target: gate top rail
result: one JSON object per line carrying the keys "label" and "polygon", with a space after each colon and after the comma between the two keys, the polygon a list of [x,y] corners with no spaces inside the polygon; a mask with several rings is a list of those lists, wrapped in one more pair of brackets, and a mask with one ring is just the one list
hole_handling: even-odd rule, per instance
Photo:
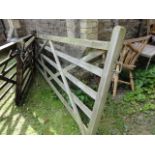
{"label": "gate top rail", "polygon": [[109,48],[110,43],[107,41],[91,40],[78,38],[66,37],[57,36],[49,35],[42,34],[38,34],[37,37],[38,38],[45,40],[49,40],[62,43],[70,44],[80,46],[92,48],[104,50],[108,50]]}
{"label": "gate top rail", "polygon": [[11,47],[16,44],[25,40],[31,37],[32,36],[30,33],[29,35],[22,37],[14,41],[12,41],[1,46],[0,47],[0,52],[10,47]]}

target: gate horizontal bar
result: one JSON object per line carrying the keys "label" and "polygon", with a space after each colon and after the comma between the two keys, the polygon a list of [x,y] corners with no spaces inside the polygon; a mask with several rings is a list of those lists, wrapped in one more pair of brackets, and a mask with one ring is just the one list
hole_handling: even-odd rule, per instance
{"label": "gate horizontal bar", "polygon": [[[80,59],[86,62],[90,61],[102,55],[104,53],[102,52],[92,52],[82,58]],[[64,68],[63,67],[63,71],[68,71],[73,69],[78,66],[75,66],[77,65],[71,64],[69,65]],[[61,74],[58,72],[54,75],[58,76]],[[51,80],[52,80],[52,79],[51,78]]]}
{"label": "gate horizontal bar", "polygon": [[[85,93],[94,99],[96,99],[96,96],[97,92],[96,92],[92,89],[79,80],[77,78],[66,71],[64,71],[65,76],[71,81],[78,87],[82,89]],[[44,55],[42,53],[41,56],[43,56],[44,59],[51,65],[56,69],[58,70],[56,63],[55,63],[50,59]]]}
{"label": "gate horizontal bar", "polygon": [[78,79],[74,76],[67,72],[64,72],[65,76],[73,83],[88,95],[94,99],[95,101],[97,93],[97,92],[92,89]]}
{"label": "gate horizontal bar", "polygon": [[1,51],[14,45],[19,42],[21,42],[25,40],[26,39],[27,39],[33,35],[27,35],[27,36],[17,39],[14,41],[8,43],[4,45],[0,46],[0,51]]}
{"label": "gate horizontal bar", "polygon": [[[63,53],[57,50],[55,50],[58,56],[62,58],[62,59],[66,59],[65,60],[74,64],[90,72],[95,74],[96,75],[100,76],[101,77],[103,70],[100,68],[88,63],[73,57]],[[51,52],[52,52],[50,48],[51,47],[45,47],[45,49]]]}
{"label": "gate horizontal bar", "polygon": [[[86,106],[85,105],[83,102],[81,102],[79,98],[73,93],[72,94],[73,98],[75,102],[80,108],[88,117],[89,119],[91,116],[91,110]],[[40,66],[41,65],[45,70],[45,72],[46,70],[48,74],[52,77],[53,77],[53,78],[58,85],[65,91],[65,88],[63,83],[56,77],[55,76],[52,72],[53,71],[49,70],[46,66],[43,66],[42,62],[39,60],[37,60]],[[47,78],[50,79],[50,78],[51,77]]]}
{"label": "gate horizontal bar", "polygon": [[77,38],[64,37],[49,35],[42,34],[38,34],[37,37],[38,39],[49,40],[62,43],[70,44],[79,46],[93,48],[97,49],[106,50],[106,52],[109,48],[109,43],[110,42],[106,41],[92,40]]}

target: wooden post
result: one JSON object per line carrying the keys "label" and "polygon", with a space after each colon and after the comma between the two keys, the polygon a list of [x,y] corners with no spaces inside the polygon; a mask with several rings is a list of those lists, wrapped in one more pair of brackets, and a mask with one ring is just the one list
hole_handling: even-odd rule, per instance
{"label": "wooden post", "polygon": [[15,101],[17,106],[23,105],[21,104],[22,94],[22,88],[23,74],[23,65],[22,61],[20,57],[19,50],[18,53],[16,57],[17,65],[17,69],[16,84],[16,94]]}
{"label": "wooden post", "polygon": [[103,109],[106,102],[107,97],[108,93],[112,78],[113,72],[114,67],[118,58],[120,51],[122,47],[125,35],[125,28],[124,28],[120,26],[116,26],[113,31],[112,36],[110,43],[110,46],[107,54],[107,58],[106,59],[104,68],[102,77],[100,82],[96,99],[93,109],[90,121],[88,127],[88,133],[86,134],[95,134],[97,130],[100,119],[103,113]]}

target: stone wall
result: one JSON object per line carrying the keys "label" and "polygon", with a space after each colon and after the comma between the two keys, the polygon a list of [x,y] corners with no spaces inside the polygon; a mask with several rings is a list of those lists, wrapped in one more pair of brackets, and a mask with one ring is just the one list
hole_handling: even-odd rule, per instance
{"label": "stone wall", "polygon": [[5,33],[4,32],[5,30],[1,19],[0,22],[0,46],[4,44],[6,40]]}
{"label": "stone wall", "polygon": [[87,19],[84,19],[80,20],[80,38],[88,39],[92,39],[97,40],[98,38],[98,20],[96,19],[91,19],[85,20]]}
{"label": "stone wall", "polygon": [[20,27],[24,28],[24,32],[26,30],[27,33],[31,33],[31,31],[35,30],[38,32],[36,33],[41,33],[55,35],[62,36],[66,36],[79,38],[96,39],[98,38],[98,20],[96,19],[88,19],[90,20],[84,19],[27,19],[23,20],[20,20],[21,25],[23,25]]}
{"label": "stone wall", "polygon": [[25,25],[27,33],[30,33],[35,30],[37,31],[37,33],[49,34],[61,36],[67,36],[66,21],[65,19],[51,19],[53,20],[49,19],[24,19],[26,20],[22,20],[23,25]]}
{"label": "stone wall", "polygon": [[[20,20],[21,26],[21,32],[23,29],[23,31],[27,33],[31,33],[32,31],[36,30],[37,33],[53,35],[62,36],[74,37],[78,38],[91,39],[95,39],[95,41],[98,37],[98,20],[94,20],[78,19],[36,19],[23,19],[25,20]],[[85,50],[85,48],[81,47],[73,46],[69,45],[65,45],[61,44],[59,47],[57,43],[56,49],[57,48],[62,51],[64,51],[69,54],[77,57],[81,57]],[[17,31],[20,32],[20,30]]]}
{"label": "stone wall", "polygon": [[[21,27],[17,29],[18,37],[23,36],[35,30],[39,33],[54,35],[61,36],[75,37],[78,38],[100,40],[105,40],[109,41],[111,36],[112,31],[115,25],[119,25],[118,24],[123,26],[127,28],[126,38],[131,38],[146,35],[147,30],[146,26],[147,22],[146,21],[148,20],[128,19],[119,19],[115,20],[111,19],[63,19],[22,19],[20,20],[19,20]],[[66,52],[71,55],[78,57],[81,57],[85,50],[85,48],[81,47],[59,44],[61,46],[57,46],[60,50]],[[8,31],[8,25],[6,20],[4,20],[7,29]]]}
{"label": "stone wall", "polygon": [[46,19],[27,19],[23,20],[19,20],[23,28],[25,28],[26,32],[29,33],[34,30],[35,30],[39,33],[49,34],[61,36],[66,36],[79,38],[90,39],[109,40],[110,40],[111,34],[113,29],[115,25],[119,25],[123,26],[127,29],[126,38],[131,38],[146,35],[147,29],[147,20],[131,19],[120,19],[116,20],[110,19],[98,19],[100,20],[94,19]]}
{"label": "stone wall", "polygon": [[98,21],[98,39],[101,40],[109,40],[111,36],[112,29],[113,29],[115,25],[120,25],[125,27],[127,31],[126,35],[126,39],[137,37],[141,36],[146,35],[147,31],[147,20],[131,19],[119,19],[115,20],[111,19],[101,19],[99,20]]}
{"label": "stone wall", "polygon": [[[49,34],[61,36],[66,36],[80,38],[91,39],[108,40],[110,39],[112,30],[114,26],[118,24],[123,26],[126,27],[127,31],[126,38],[129,38],[136,37],[139,35],[145,35],[147,30],[146,25],[146,20],[130,19],[120,19],[116,20],[110,19],[98,19],[100,20],[94,19],[44,19],[22,19],[18,21],[20,21],[21,26],[22,27],[17,30],[19,36],[25,35],[27,33],[31,33],[31,31],[35,30],[39,33]],[[8,31],[8,25],[5,19],[4,21],[7,29]],[[141,29],[141,32],[139,32],[139,29]]]}

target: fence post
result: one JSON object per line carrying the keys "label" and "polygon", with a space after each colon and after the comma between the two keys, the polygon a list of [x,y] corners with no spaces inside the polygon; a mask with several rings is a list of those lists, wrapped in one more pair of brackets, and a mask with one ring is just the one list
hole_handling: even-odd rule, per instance
{"label": "fence post", "polygon": [[16,57],[17,64],[17,68],[16,83],[16,94],[15,101],[17,106],[23,105],[21,104],[22,94],[22,88],[23,74],[23,65],[22,61],[20,57],[20,53],[19,52],[21,51],[18,51],[18,53]]}

